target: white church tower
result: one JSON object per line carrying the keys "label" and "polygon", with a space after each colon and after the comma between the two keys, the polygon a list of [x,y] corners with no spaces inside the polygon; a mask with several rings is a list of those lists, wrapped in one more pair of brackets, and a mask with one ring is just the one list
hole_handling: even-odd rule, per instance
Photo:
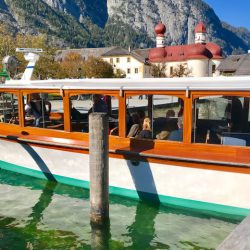
{"label": "white church tower", "polygon": [[165,35],[164,35],[166,31],[166,26],[161,22],[160,22],[156,25],[155,29],[156,37],[156,47],[159,48],[164,48],[165,46],[164,41]]}
{"label": "white church tower", "polygon": [[206,34],[207,34],[205,25],[203,25],[205,24],[201,22],[196,26],[195,31],[195,43],[198,44],[205,44],[207,42],[206,39]]}

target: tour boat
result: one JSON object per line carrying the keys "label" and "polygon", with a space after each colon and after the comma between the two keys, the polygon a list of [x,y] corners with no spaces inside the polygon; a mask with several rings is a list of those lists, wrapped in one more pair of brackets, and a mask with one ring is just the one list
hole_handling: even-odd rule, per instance
{"label": "tour boat", "polygon": [[147,78],[135,80],[131,79],[75,79],[53,80],[30,80],[41,49],[32,49],[20,48],[16,51],[25,53],[25,59],[29,62],[21,80],[10,80],[0,85],[0,168],[71,185],[89,188],[89,114],[93,112],[107,112],[109,119],[109,193],[136,199],[147,199],[167,204],[233,214],[245,215],[250,213],[250,201],[248,191],[250,187],[250,114],[249,106],[250,90],[250,77],[221,77]]}
{"label": "tour boat", "polygon": [[[247,215],[250,211],[250,201],[249,197],[250,183],[250,120],[249,106],[250,90],[250,77],[246,77],[182,78],[112,79],[98,79],[28,80],[8,81],[0,86],[0,168],[9,170],[41,178],[45,178],[67,184],[89,188],[89,163],[88,114],[95,110],[93,99],[98,96],[101,105],[106,105],[106,110],[109,116],[109,193],[139,199],[148,199],[167,204],[235,214]],[[32,102],[41,113],[38,122],[34,111],[29,111]],[[139,129],[133,136],[128,137],[129,131],[135,123]],[[144,128],[145,116],[151,124]],[[144,130],[148,132],[145,138]]]}

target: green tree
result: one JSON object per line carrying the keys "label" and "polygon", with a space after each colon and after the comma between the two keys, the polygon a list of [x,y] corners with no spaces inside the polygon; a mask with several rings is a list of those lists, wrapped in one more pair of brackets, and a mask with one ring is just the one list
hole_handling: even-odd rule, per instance
{"label": "green tree", "polygon": [[114,77],[113,67],[107,62],[100,58],[93,57],[89,57],[84,63],[83,69],[84,75],[85,77],[90,78],[110,78]]}
{"label": "green tree", "polygon": [[83,76],[84,61],[81,56],[80,54],[72,52],[71,52],[67,54],[64,59],[60,64],[60,71],[61,75],[60,78],[66,78],[64,77],[71,78],[82,78]]}
{"label": "green tree", "polygon": [[174,68],[172,73],[170,77],[182,77],[189,76],[191,74],[191,70],[189,69],[188,69],[187,65],[180,64],[178,65]]}
{"label": "green tree", "polygon": [[151,67],[151,73],[153,77],[158,78],[162,78],[167,77],[166,74],[166,64],[164,63],[159,63],[157,64],[153,64]]}
{"label": "green tree", "polygon": [[122,70],[121,69],[117,69],[116,72],[115,72],[113,77],[116,78],[125,78],[126,77],[126,73]]}

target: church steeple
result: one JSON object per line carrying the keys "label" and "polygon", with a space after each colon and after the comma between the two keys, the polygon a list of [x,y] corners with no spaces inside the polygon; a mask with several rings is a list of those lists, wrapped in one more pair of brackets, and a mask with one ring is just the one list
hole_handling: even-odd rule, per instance
{"label": "church steeple", "polygon": [[196,26],[195,31],[195,43],[198,44],[196,43],[205,44],[206,42],[206,37],[207,31],[206,33],[206,28],[203,22],[201,22]]}
{"label": "church steeple", "polygon": [[164,43],[164,37],[165,37],[164,35],[166,31],[166,29],[165,25],[161,22],[160,22],[155,26],[156,40],[156,46],[157,48],[161,47],[160,48],[165,46]]}

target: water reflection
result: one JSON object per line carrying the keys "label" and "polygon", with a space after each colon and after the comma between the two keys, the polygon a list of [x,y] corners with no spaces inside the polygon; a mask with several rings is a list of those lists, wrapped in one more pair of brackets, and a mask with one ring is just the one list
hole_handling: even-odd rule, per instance
{"label": "water reflection", "polygon": [[116,196],[110,196],[110,222],[103,227],[91,226],[89,218],[89,195],[87,190],[28,177],[0,170],[0,249],[92,249],[96,250],[115,249],[214,249],[236,225],[242,218],[234,218],[215,216],[184,210],[121,198]]}
{"label": "water reflection", "polygon": [[135,219],[133,223],[127,228],[128,230],[128,235],[131,239],[132,243],[131,249],[142,249],[146,250],[148,249],[152,249],[151,245],[153,240],[156,236],[155,227],[155,219],[159,211],[159,204],[155,205],[151,203],[147,203],[140,201],[137,206],[136,211]]}
{"label": "water reflection", "polygon": [[40,196],[38,201],[32,209],[32,213],[29,216],[30,220],[31,219],[28,225],[27,226],[31,228],[33,230],[37,229],[37,226],[43,216],[43,214],[45,210],[49,205],[52,202],[54,191],[57,185],[57,182],[47,182]]}
{"label": "water reflection", "polygon": [[91,224],[91,249],[96,250],[105,250],[109,249],[109,241],[111,237],[110,230],[110,223],[109,221],[105,221],[107,222],[101,225],[95,224]]}

